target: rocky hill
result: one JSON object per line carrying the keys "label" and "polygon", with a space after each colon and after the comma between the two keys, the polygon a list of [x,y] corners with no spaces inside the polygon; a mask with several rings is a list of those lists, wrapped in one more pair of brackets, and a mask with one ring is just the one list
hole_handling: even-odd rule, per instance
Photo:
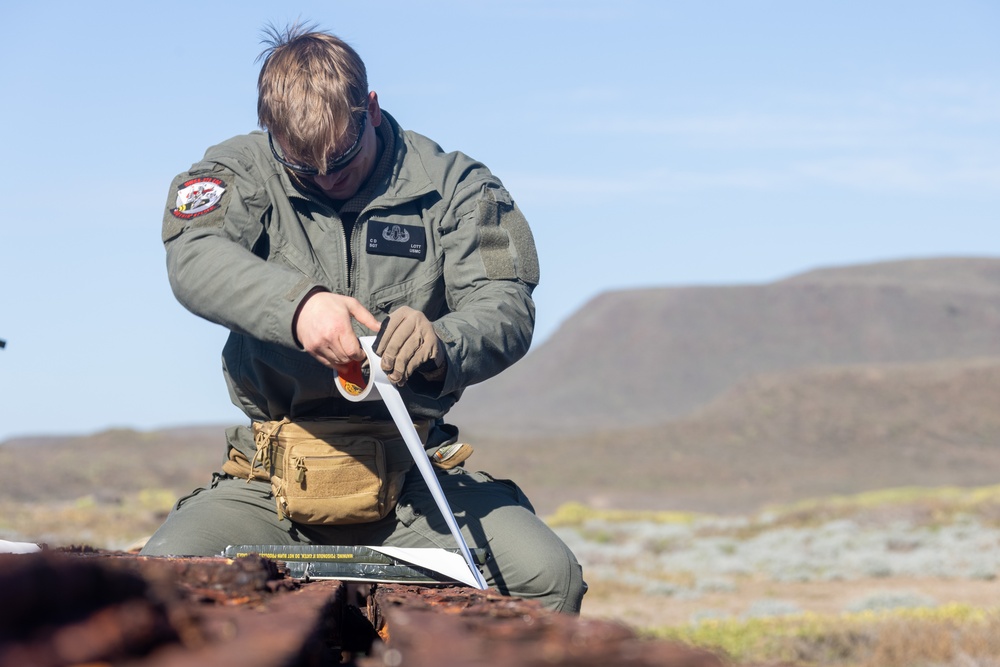
{"label": "rocky hill", "polygon": [[755,375],[816,366],[903,363],[1000,355],[1000,259],[931,259],[817,270],[770,284],[716,287],[673,287],[612,292],[598,295],[572,316],[545,343],[510,370],[480,387],[471,388],[454,412],[456,419],[483,429],[532,434],[583,433],[596,429],[650,425],[685,414]]}
{"label": "rocky hill", "polygon": [[846,494],[897,486],[987,485],[997,483],[1000,466],[1000,358],[985,358],[976,360],[812,368],[750,377],[687,415],[657,424],[605,429],[575,435],[470,437],[478,446],[475,463],[497,475],[517,479],[532,499],[547,509],[569,498],[599,507],[691,510],[726,513],[753,511],[766,505],[832,494]]}

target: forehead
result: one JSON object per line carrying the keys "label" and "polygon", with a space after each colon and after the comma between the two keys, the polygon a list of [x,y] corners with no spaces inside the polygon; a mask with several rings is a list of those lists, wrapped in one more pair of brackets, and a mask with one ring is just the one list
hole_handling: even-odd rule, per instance
{"label": "forehead", "polygon": [[285,156],[299,158],[311,161],[314,157],[315,146],[324,147],[327,160],[336,158],[346,153],[358,143],[365,130],[365,116],[361,116],[357,121],[353,121],[340,135],[332,139],[321,139],[317,137],[312,145],[305,146],[301,151],[292,150],[292,143],[285,137],[276,134],[272,136]]}

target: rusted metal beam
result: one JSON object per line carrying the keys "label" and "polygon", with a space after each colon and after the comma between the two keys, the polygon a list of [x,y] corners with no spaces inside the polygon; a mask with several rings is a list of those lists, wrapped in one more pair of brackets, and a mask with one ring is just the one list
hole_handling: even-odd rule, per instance
{"label": "rusted metal beam", "polygon": [[334,664],[339,661],[341,638],[338,623],[343,614],[343,589],[338,582],[317,582],[305,588],[283,577],[273,563],[264,559],[171,559],[124,556],[45,553],[0,556],[0,589],[4,592],[0,611],[0,667],[79,665],[83,663],[121,662],[152,667],[176,667],[205,664],[239,664],[244,667],[275,667],[289,665]]}
{"label": "rusted metal beam", "polygon": [[536,603],[467,588],[443,589],[395,585],[378,585],[372,594],[368,613],[382,641],[373,647],[372,656],[358,661],[359,667],[402,665],[409,667],[438,667],[442,665],[513,666],[645,667],[654,665],[672,667],[722,667],[722,661],[716,655],[674,643],[640,639],[626,626],[612,622],[582,618],[544,610]]}
{"label": "rusted metal beam", "polygon": [[279,563],[255,556],[243,558],[144,558],[128,554],[87,552],[0,555],[0,667],[60,667],[89,663],[155,667],[237,664],[243,667],[308,667],[346,663],[358,667],[470,665],[530,665],[721,667],[722,662],[712,654],[671,643],[641,639],[624,625],[550,612],[531,602],[465,587],[435,587],[291,580]]}

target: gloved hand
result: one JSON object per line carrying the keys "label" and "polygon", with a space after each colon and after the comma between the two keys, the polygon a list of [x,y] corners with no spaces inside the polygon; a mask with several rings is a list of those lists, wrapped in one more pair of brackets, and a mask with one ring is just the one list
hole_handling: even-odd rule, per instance
{"label": "gloved hand", "polygon": [[443,367],[446,361],[444,347],[434,330],[431,322],[423,313],[407,306],[402,306],[391,314],[375,351],[381,358],[381,367],[390,381],[397,386],[403,386],[416,371],[426,374],[432,374]]}

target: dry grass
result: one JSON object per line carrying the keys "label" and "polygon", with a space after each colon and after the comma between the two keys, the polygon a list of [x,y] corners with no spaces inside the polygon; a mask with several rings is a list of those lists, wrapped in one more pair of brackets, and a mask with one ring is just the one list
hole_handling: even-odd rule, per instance
{"label": "dry grass", "polygon": [[151,534],[157,529],[176,500],[176,494],[170,490],[153,489],[124,495],[109,501],[101,501],[92,496],[84,496],[75,500],[44,503],[0,501],[0,538],[47,544],[52,547],[82,545],[103,549],[124,550],[137,541]]}
{"label": "dry grass", "polygon": [[552,527],[576,527],[594,519],[610,522],[628,522],[643,521],[657,523],[682,523],[689,524],[703,515],[697,513],[687,512],[600,509],[592,508],[582,503],[570,502],[559,506],[553,514],[545,517],[546,523]]}
{"label": "dry grass", "polygon": [[943,525],[951,522],[959,515],[975,515],[992,524],[1000,524],[1000,486],[991,486],[970,488],[948,486],[944,487],[900,487],[864,492],[858,494],[807,499],[793,503],[765,508],[761,515],[770,517],[771,524],[803,525],[813,524],[845,517],[885,516],[894,513],[905,513],[911,518],[918,518],[926,525]]}

